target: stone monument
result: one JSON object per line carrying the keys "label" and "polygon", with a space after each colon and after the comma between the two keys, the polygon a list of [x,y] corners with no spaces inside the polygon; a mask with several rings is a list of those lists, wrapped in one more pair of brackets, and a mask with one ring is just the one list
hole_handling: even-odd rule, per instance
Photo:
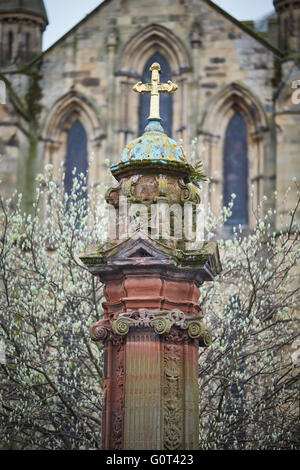
{"label": "stone monument", "polygon": [[[170,205],[179,209],[186,207],[191,208],[193,216],[201,198],[192,182],[195,177],[195,168],[188,163],[182,147],[164,133],[159,112],[159,93],[164,92],[173,93],[178,88],[173,82],[159,83],[160,65],[156,62],[151,66],[152,78],[151,84],[138,83],[133,90],[139,93],[151,93],[150,115],[143,135],[129,143],[124,150],[120,161],[110,168],[118,184],[107,191],[106,200],[114,208],[117,224],[110,231],[110,240],[98,250],[81,255],[82,262],[104,285],[105,301],[103,305],[104,317],[91,328],[91,338],[104,344],[103,450],[192,450],[198,448],[199,438],[198,377],[198,348],[210,346],[211,334],[205,330],[201,309],[198,303],[201,285],[206,281],[211,281],[221,270],[217,242],[202,243],[200,247],[187,249],[185,234],[179,236],[174,227],[180,218],[180,210],[176,217],[160,217]],[[143,215],[132,230],[130,226],[134,218],[132,209],[137,207]],[[171,220],[171,227],[165,230],[164,223]],[[183,228],[184,220],[179,220],[179,227]],[[122,208],[127,204],[127,212]]]}

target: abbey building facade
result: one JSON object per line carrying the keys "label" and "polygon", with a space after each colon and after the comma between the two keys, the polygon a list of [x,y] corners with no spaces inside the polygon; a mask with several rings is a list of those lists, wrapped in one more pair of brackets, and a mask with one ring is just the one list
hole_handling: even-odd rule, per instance
{"label": "abbey building facade", "polygon": [[[42,0],[0,0],[0,78],[6,85],[6,101],[0,107],[0,176],[3,195],[8,195],[16,187],[23,191],[29,205],[36,175],[46,163],[52,163],[56,172],[63,164],[66,174],[63,188],[68,191],[74,166],[87,174],[89,185],[106,184],[108,176],[106,161],[117,162],[126,143],[142,133],[146,122],[149,96],[132,93],[135,82],[149,80],[149,67],[154,61],[161,64],[163,80],[171,80],[178,85],[178,92],[162,97],[161,112],[166,133],[184,145],[188,159],[193,151],[199,156],[210,179],[208,198],[216,211],[220,201],[228,204],[232,193],[238,195],[230,223],[253,227],[255,208],[264,195],[268,196],[264,210],[276,206],[278,216],[286,216],[295,203],[297,188],[291,182],[293,177],[300,179],[300,94],[297,89],[300,78],[299,58],[300,50],[300,3],[296,0],[274,0],[276,15],[265,21],[263,31],[259,31],[252,22],[239,22],[209,0],[106,0],[45,52],[41,51],[42,35],[48,23],[47,14]],[[277,202],[271,197],[275,190],[278,195]],[[291,189],[287,200],[284,195],[290,185]]]}

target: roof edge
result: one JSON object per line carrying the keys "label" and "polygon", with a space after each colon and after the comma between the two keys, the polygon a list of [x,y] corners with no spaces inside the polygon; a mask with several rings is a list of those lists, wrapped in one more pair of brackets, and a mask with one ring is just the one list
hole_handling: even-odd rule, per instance
{"label": "roof edge", "polygon": [[273,52],[274,54],[280,58],[284,58],[285,54],[279,49],[274,46],[268,41],[261,36],[253,30],[247,26],[241,21],[237,19],[231,15],[223,9],[217,5],[211,0],[204,0],[207,4],[216,10],[221,14],[227,18],[237,26],[241,28],[243,31],[251,36]]}
{"label": "roof edge", "polygon": [[[284,58],[285,54],[279,49],[274,46],[261,36],[250,28],[248,27],[217,5],[211,0],[204,0],[207,4],[216,10],[221,14],[227,18],[237,26],[241,28],[244,32],[248,34],[273,52],[276,56],[280,58]],[[112,0],[103,0],[103,2],[94,9],[56,41],[44,51],[30,62],[27,66],[28,67],[32,66],[42,58],[46,54],[52,50],[58,44],[66,38],[76,30],[79,26],[83,24],[95,13],[105,5],[109,3]]]}
{"label": "roof edge", "polygon": [[111,1],[112,0],[103,0],[103,2],[95,8],[89,13],[81,20],[77,23],[69,30],[64,34],[56,41],[38,56],[34,59],[27,65],[29,66],[33,65],[36,62],[43,56],[55,47],[58,43],[62,41],[66,38],[77,28],[91,17],[98,10]]}

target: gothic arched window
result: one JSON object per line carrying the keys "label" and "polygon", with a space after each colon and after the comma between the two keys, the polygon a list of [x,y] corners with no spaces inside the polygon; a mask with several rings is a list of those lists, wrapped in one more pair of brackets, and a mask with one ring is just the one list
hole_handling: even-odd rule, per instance
{"label": "gothic arched window", "polygon": [[[83,126],[79,120],[76,120],[73,124],[68,133],[67,144],[67,150],[65,168],[65,190],[69,195],[72,189],[74,176],[78,176],[81,172],[87,178],[88,165],[87,148],[87,135],[85,130]],[[78,198],[85,197],[86,193],[79,190],[77,194]],[[73,172],[75,167],[77,172]]]}
{"label": "gothic arched window", "polygon": [[[151,83],[151,73],[149,70],[151,66],[154,62],[158,62],[161,67],[160,82],[166,82],[172,79],[171,74],[171,69],[169,64],[165,57],[160,53],[155,53],[147,62],[144,67],[143,74],[141,79],[143,83]],[[171,137],[172,135],[172,125],[173,97],[167,93],[160,93],[160,116],[162,120],[162,124],[167,135]],[[143,134],[145,126],[146,126],[150,108],[150,93],[144,93],[140,95],[139,110],[139,135]]]}
{"label": "gothic arched window", "polygon": [[223,199],[224,205],[228,205],[231,199],[233,192],[236,196],[232,210],[232,215],[226,222],[227,225],[248,225],[248,155],[247,132],[246,124],[242,116],[237,112],[231,119],[228,125],[225,138],[223,174],[224,178],[224,188]]}

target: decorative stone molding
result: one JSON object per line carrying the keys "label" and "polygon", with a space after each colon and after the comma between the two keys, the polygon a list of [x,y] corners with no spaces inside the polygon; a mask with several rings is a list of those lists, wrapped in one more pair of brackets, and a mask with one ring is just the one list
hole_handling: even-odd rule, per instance
{"label": "decorative stone molding", "polygon": [[136,197],[135,196],[135,189],[140,180],[142,176],[143,175],[135,175],[131,177],[132,178],[122,180],[122,184],[121,186],[123,194],[128,198]]}
{"label": "decorative stone molding", "polygon": [[103,435],[103,447],[115,450],[123,450],[124,430],[124,415],[125,393],[125,351],[124,347],[125,341],[124,337],[118,336],[111,337],[111,344],[115,348],[107,348],[106,353],[111,368],[114,372],[112,377],[111,372],[106,370],[106,375],[104,379],[104,396],[103,419],[104,427],[109,429],[109,433]]}
{"label": "decorative stone molding", "polygon": [[143,64],[152,55],[154,51],[159,51],[167,58],[173,71],[179,73],[182,69],[186,69],[190,70],[192,65],[191,60],[186,51],[185,47],[179,38],[173,32],[161,25],[153,24],[138,30],[137,34],[132,37],[125,45],[122,52],[120,68],[122,70],[127,70],[129,63],[133,70],[137,72],[141,77]]}
{"label": "decorative stone molding", "polygon": [[[175,86],[170,83],[160,83],[158,73],[160,66],[155,62],[152,67],[152,85],[140,83],[134,87],[134,91],[151,93],[150,119],[143,135],[126,144],[119,162],[111,167],[111,172],[119,184],[106,193],[106,201],[114,205],[118,217],[116,234],[106,243],[80,255],[80,259],[90,272],[104,284],[103,318],[91,327],[91,340],[102,342],[104,347],[104,371],[105,401],[103,421],[103,449],[157,449],[162,450],[197,449],[199,444],[198,346],[210,346],[211,336],[205,329],[199,303],[200,292],[199,287],[206,281],[212,281],[221,270],[217,242],[211,241],[193,249],[185,245],[185,236],[175,237],[175,229],[167,236],[158,232],[164,218],[181,224],[179,215],[183,208],[194,209],[200,198],[194,186],[201,178],[201,172],[188,163],[182,147],[165,134],[160,123],[159,108],[156,91],[174,91]],[[173,64],[177,59],[179,81],[183,82],[177,104],[181,103],[181,113],[184,118],[188,79],[179,75],[187,72],[186,65],[179,60],[180,48],[160,40],[167,31],[152,24],[147,30],[153,40],[151,45],[144,36],[137,35],[135,43],[125,45],[121,56],[134,57],[133,61],[127,60],[135,70],[135,58],[141,54],[143,61],[161,48],[167,47],[166,53],[173,54]],[[155,212],[154,217],[151,221],[155,234],[146,227],[136,227],[133,233],[126,231],[133,216],[131,210],[140,203],[145,204],[147,210],[142,213],[143,221]],[[125,95],[129,92],[129,81],[125,84],[119,79],[120,88],[117,92],[122,106],[128,110],[128,119],[137,103]],[[170,204],[169,214],[164,215],[163,211],[168,208],[163,204]],[[166,55],[173,72],[172,57]],[[157,204],[158,210],[152,211],[151,204]],[[178,213],[176,209],[175,204],[180,204]]]}
{"label": "decorative stone molding", "polygon": [[117,49],[119,41],[119,37],[117,30],[113,29],[109,31],[106,41],[107,51],[110,52],[115,52],[116,48]]}
{"label": "decorative stone molding", "polygon": [[158,188],[159,194],[157,195],[161,198],[162,197],[167,197],[168,191],[168,180],[166,176],[164,175],[159,175],[158,179],[157,177]]}
{"label": "decorative stone molding", "polygon": [[184,202],[190,202],[196,204],[200,204],[201,200],[200,196],[195,188],[192,184],[187,184],[183,179],[179,178],[178,181],[179,186],[181,189],[181,201]]}
{"label": "decorative stone molding", "polygon": [[[110,341],[113,336],[126,336],[132,328],[153,328],[156,334],[161,335],[169,336],[175,341],[176,339],[176,330],[181,330],[177,335],[179,341],[188,340],[199,340],[201,346],[209,346],[213,340],[210,333],[206,331],[201,316],[188,316],[179,310],[167,311],[140,309],[131,313],[121,313],[111,321],[107,319],[95,323],[91,328],[91,340],[103,342]],[[186,335],[181,335],[183,331]]]}
{"label": "decorative stone molding", "polygon": [[100,321],[92,325],[91,329],[90,330],[90,336],[93,341],[97,341],[104,342],[109,338],[111,332],[111,328],[108,326],[104,325],[105,321],[101,320]]}
{"label": "decorative stone molding", "polygon": [[163,424],[164,430],[163,435],[164,445],[164,449],[169,450],[175,450],[183,448],[183,433],[182,424],[184,421],[183,398],[184,393],[182,372],[183,366],[183,350],[179,345],[166,343],[164,346],[163,361],[164,366],[163,389]]}
{"label": "decorative stone molding", "polygon": [[195,187],[191,184],[186,182],[183,178],[179,178],[175,175],[168,175],[168,176],[161,174],[159,176],[151,175],[144,175],[139,174],[126,178],[122,178],[118,185],[108,189],[105,196],[107,203],[111,204],[118,209],[120,198],[121,196],[125,196],[129,203],[141,202],[146,203],[156,203],[162,201],[173,203],[177,203],[182,205],[186,202],[196,204],[200,203],[201,199]]}
{"label": "decorative stone molding", "polygon": [[105,195],[105,198],[107,203],[112,205],[116,208],[120,207],[119,206],[119,195],[120,189],[118,185],[117,187],[113,187],[108,189]]}
{"label": "decorative stone molding", "polygon": [[191,30],[190,37],[190,42],[192,49],[197,49],[201,48],[202,42],[202,34],[203,34],[201,26],[199,23],[194,23]]}

